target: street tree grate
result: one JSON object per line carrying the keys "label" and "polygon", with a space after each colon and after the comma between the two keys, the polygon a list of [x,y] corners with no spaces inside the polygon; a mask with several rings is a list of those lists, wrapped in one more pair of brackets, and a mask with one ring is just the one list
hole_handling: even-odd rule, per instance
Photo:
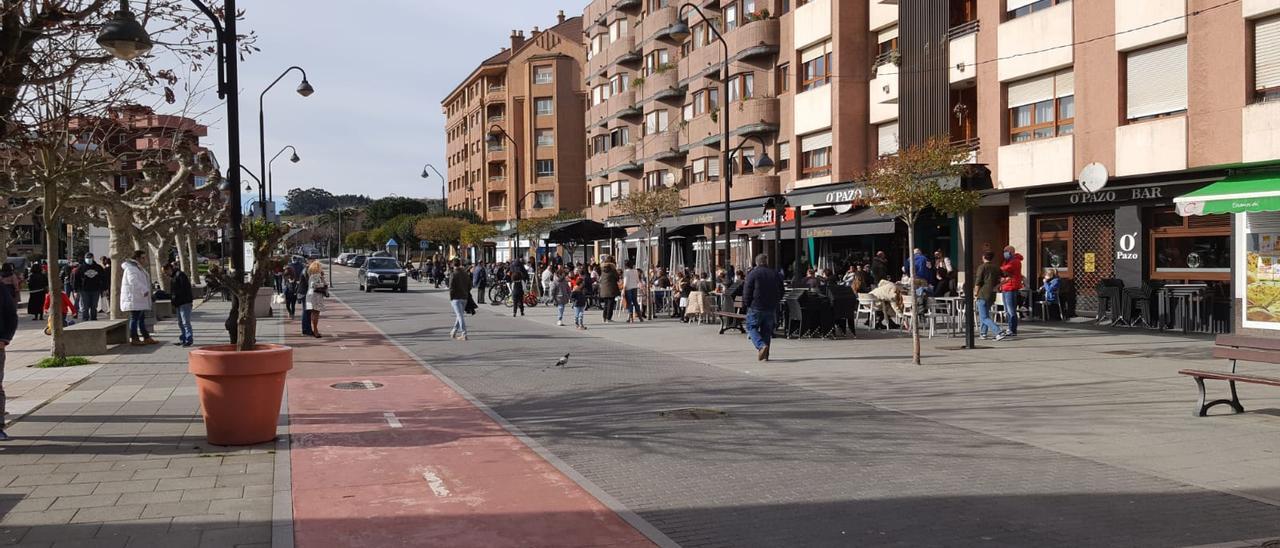
{"label": "street tree grate", "polygon": [[663,418],[679,420],[697,420],[720,419],[728,417],[728,413],[721,410],[709,408],[684,408],[680,409],[662,411],[658,412],[658,416]]}
{"label": "street tree grate", "polygon": [[330,386],[332,389],[349,391],[358,390],[375,390],[383,387],[385,385],[369,381],[357,381],[355,382],[346,382],[334,384]]}

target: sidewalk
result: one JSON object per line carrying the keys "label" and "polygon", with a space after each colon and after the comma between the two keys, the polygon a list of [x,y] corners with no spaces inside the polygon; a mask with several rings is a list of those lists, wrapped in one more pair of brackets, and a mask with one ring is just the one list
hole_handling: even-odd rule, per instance
{"label": "sidewalk", "polygon": [[49,369],[37,369],[28,367],[49,355],[50,338],[43,333],[46,321],[33,321],[26,313],[26,294],[23,303],[19,308],[19,328],[16,337],[7,348],[4,381],[7,415],[3,418],[6,425],[15,422],[95,373],[105,364],[113,362],[119,355],[109,355],[92,357],[94,364],[69,368]]}
{"label": "sidewalk", "polygon": [[[290,333],[286,342],[295,348],[295,367],[288,381],[295,536],[299,548],[391,546],[476,546],[636,547],[653,545],[622,518],[443,381],[428,373],[423,365],[338,301],[330,301],[321,323],[322,341]],[[336,390],[339,382],[377,389]]]}
{"label": "sidewalk", "polygon": [[[160,323],[156,337],[167,344],[147,347],[122,347],[118,355],[102,357],[93,369],[69,368],[68,372],[93,374],[69,391],[18,421],[8,430],[15,439],[0,446],[0,543],[24,546],[148,546],[172,548],[206,546],[271,546],[275,446],[271,444],[242,448],[225,448],[206,445],[193,381],[186,371],[186,349],[168,344],[175,339],[173,321]],[[193,320],[198,343],[225,339],[222,323],[228,311],[226,303],[210,303],[196,309]],[[268,341],[278,325],[268,321],[260,329]]]}

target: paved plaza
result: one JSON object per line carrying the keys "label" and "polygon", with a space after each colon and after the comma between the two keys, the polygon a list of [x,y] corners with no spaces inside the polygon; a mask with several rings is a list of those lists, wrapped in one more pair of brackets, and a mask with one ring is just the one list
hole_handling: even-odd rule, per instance
{"label": "paved plaza", "polygon": [[[961,339],[943,336],[925,341],[925,366],[909,365],[909,340],[904,334],[859,330],[856,339],[776,341],[771,363],[759,363],[743,336],[669,320],[602,325],[592,311],[587,332],[556,326],[551,308],[531,308],[523,319],[487,305],[469,319],[470,342],[450,342],[446,292],[418,285],[408,294],[356,292],[342,268],[319,340],[298,336],[296,323],[277,316],[261,322],[263,337],[296,348],[278,443],[242,449],[207,445],[184,350],[175,346],[125,347],[89,366],[50,373],[25,367],[47,339],[25,326],[9,359],[10,402],[43,400],[9,419],[15,440],[0,446],[0,543],[21,546],[1052,546],[1261,546],[1280,533],[1280,391],[1241,386],[1247,414],[1193,418],[1194,384],[1175,372],[1182,367],[1218,368],[1206,337],[1075,325],[1027,325],[1018,339],[960,351]],[[227,304],[213,301],[196,309],[197,343],[220,340]],[[346,381],[382,385],[371,391],[337,392],[330,385]],[[161,322],[159,335],[172,340],[172,322]]]}

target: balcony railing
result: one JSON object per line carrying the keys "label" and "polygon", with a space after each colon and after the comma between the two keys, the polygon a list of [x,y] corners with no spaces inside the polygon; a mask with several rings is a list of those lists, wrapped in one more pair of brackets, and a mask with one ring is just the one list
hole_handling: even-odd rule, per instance
{"label": "balcony railing", "polygon": [[970,138],[951,141],[951,145],[970,152],[977,152],[980,148],[980,139],[977,137]]}
{"label": "balcony railing", "polygon": [[489,116],[487,119],[489,123],[497,123],[502,122],[506,119],[504,115],[497,115],[493,116]]}
{"label": "balcony railing", "polygon": [[970,34],[978,32],[980,29],[980,20],[974,20],[959,24],[953,27],[947,32],[946,37],[948,41]]}
{"label": "balcony railing", "polygon": [[493,183],[504,183],[506,180],[506,176],[498,175],[500,176],[492,176],[488,177],[488,182]]}
{"label": "balcony railing", "polygon": [[507,209],[505,204],[501,204],[499,205],[490,205],[487,209],[490,211],[504,211]]}

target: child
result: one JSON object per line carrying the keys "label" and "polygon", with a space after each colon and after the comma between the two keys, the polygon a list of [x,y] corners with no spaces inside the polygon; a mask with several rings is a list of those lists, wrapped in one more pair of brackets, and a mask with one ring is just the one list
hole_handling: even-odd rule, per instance
{"label": "child", "polygon": [[575,327],[579,330],[586,330],[584,315],[591,289],[592,280],[585,267],[579,267],[578,271],[570,277],[570,298],[573,304],[575,317]]}
{"label": "child", "polygon": [[1044,299],[1047,304],[1045,313],[1046,317],[1045,320],[1049,321],[1049,315],[1051,310],[1056,310],[1056,315],[1060,320],[1061,316],[1061,309],[1059,301],[1059,288],[1060,282],[1056,268],[1046,268],[1044,272],[1043,283],[1041,290],[1044,295]]}
{"label": "child", "polygon": [[[63,320],[63,327],[69,326],[74,324],[74,319],[77,315],[78,311],[75,305],[71,301],[67,294],[64,291],[61,295]],[[51,294],[46,293],[44,297],[43,310],[44,314],[48,319],[45,331],[45,335],[51,335],[52,331],[52,317],[48,315],[51,307]]]}

